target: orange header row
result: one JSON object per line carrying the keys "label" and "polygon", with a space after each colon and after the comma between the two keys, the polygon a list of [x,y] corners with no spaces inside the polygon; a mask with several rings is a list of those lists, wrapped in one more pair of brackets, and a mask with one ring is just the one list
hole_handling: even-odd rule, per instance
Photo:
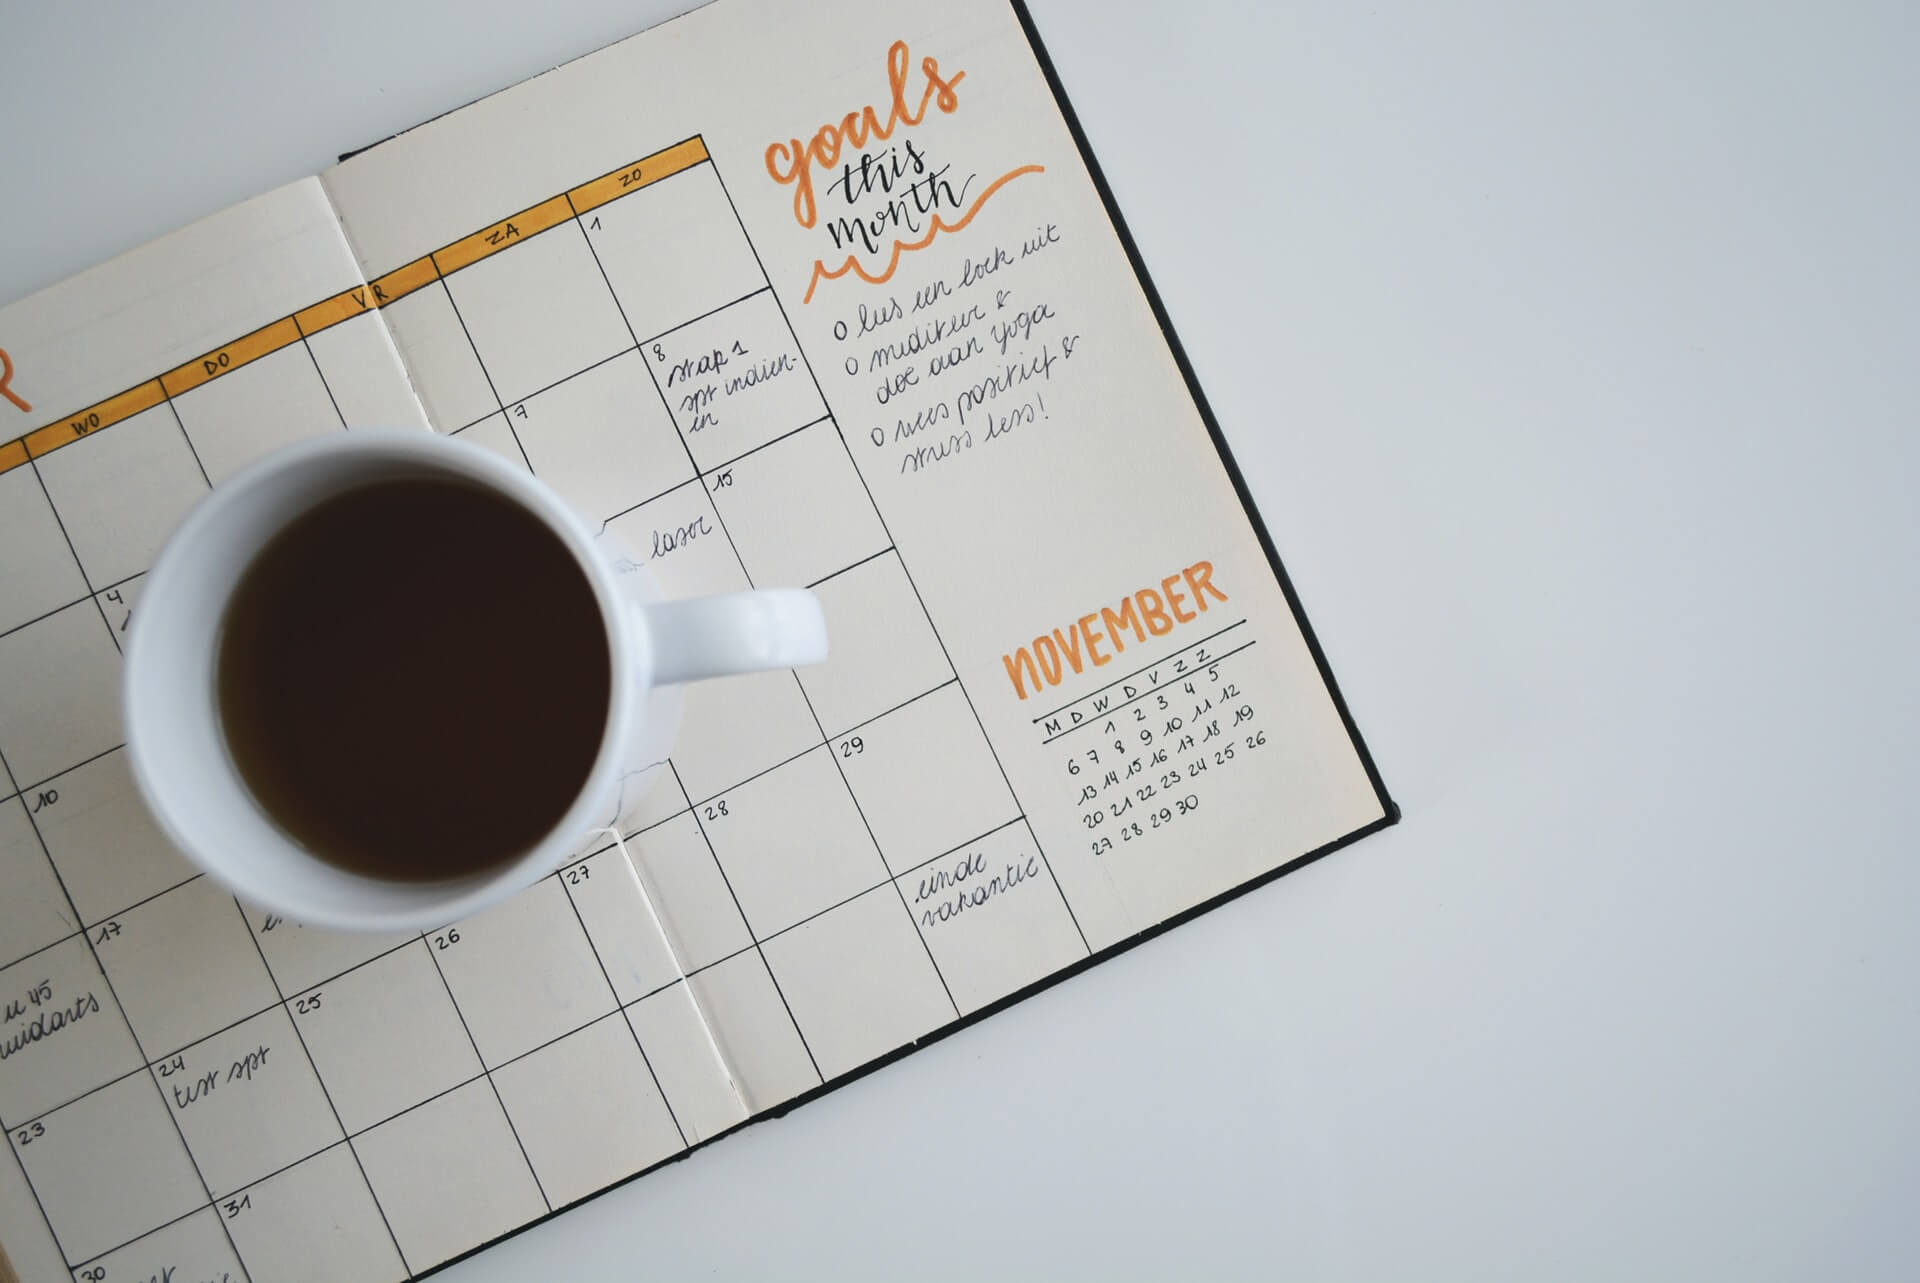
{"label": "orange header row", "polygon": [[125,391],[11,441],[0,442],[0,473],[160,404],[332,326],[387,305],[446,276],[608,202],[710,159],[703,142],[697,136],[560,194],[371,281],[322,300]]}

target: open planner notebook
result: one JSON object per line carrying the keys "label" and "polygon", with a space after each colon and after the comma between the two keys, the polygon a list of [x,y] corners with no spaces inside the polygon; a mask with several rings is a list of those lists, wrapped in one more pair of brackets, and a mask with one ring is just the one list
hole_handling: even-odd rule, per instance
{"label": "open planner notebook", "polygon": [[[467,107],[0,311],[0,763],[0,1239],[25,1279],[398,1280],[419,1274],[991,1010],[1209,904],[1392,821],[1394,815],[1021,9],[996,0],[723,1]],[[693,686],[676,749],[627,800],[617,832],[502,907],[422,936],[333,935],[259,912],[193,872],[154,830],[130,784],[117,708],[121,647],[157,547],[195,501],[247,462],[298,438],[383,424],[460,435],[532,470],[676,595],[809,584],[826,604],[834,653],[823,667]]]}

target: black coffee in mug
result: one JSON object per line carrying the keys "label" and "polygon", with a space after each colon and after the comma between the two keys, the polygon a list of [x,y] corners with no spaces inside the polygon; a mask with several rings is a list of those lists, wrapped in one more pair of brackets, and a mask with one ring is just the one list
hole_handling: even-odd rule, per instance
{"label": "black coffee in mug", "polygon": [[489,869],[527,852],[551,831],[579,796],[601,746],[610,707],[611,660],[599,601],[572,552],[539,518],[492,489],[441,478],[381,480],[330,497],[282,528],[251,561],[228,604],[217,656],[219,709],[229,750],[248,789],[280,828],[315,855],[354,872],[385,879],[442,880]]}

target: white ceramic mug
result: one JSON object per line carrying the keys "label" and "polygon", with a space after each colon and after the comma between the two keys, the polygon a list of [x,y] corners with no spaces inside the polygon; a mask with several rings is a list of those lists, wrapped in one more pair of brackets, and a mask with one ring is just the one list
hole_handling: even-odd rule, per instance
{"label": "white ceramic mug", "polygon": [[[185,855],[243,899],[308,925],[365,930],[423,930],[459,919],[530,884],[579,851],[583,840],[612,821],[624,780],[664,758],[680,716],[677,682],[820,662],[826,655],[826,628],[818,600],[808,590],[762,590],[662,603],[644,572],[611,549],[545,484],[481,447],[423,431],[359,431],[304,441],[264,459],[225,482],[193,510],[167,543],[148,577],[128,632],[123,703],[131,771],[160,826]],[[598,602],[611,660],[610,705],[599,750],[576,800],[548,834],[516,860],[442,882],[388,881],[352,872],[311,854],[277,826],[247,788],[229,752],[219,711],[216,664],[226,605],[255,554],[290,521],[337,494],[375,481],[421,477],[451,478],[502,494],[544,523],[575,556]]]}

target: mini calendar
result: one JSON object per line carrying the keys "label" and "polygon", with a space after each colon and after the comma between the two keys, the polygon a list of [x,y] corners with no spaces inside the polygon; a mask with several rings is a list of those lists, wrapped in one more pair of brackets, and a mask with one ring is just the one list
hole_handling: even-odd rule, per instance
{"label": "mini calendar", "polygon": [[[994,0],[841,0],[810,6],[724,1],[479,102],[0,311],[0,1125],[0,1240],[24,1278],[391,1281],[412,1278],[988,1013],[1205,907],[1392,822],[1395,815],[1022,9]],[[480,444],[546,482],[671,596],[806,585],[824,602],[833,650],[825,665],[690,686],[672,756],[628,783],[615,826],[502,907],[415,936],[322,932],[239,901],[168,847],[130,783],[119,710],[120,656],[159,546],[194,503],[246,464],[293,440],[380,426],[444,433]]]}

